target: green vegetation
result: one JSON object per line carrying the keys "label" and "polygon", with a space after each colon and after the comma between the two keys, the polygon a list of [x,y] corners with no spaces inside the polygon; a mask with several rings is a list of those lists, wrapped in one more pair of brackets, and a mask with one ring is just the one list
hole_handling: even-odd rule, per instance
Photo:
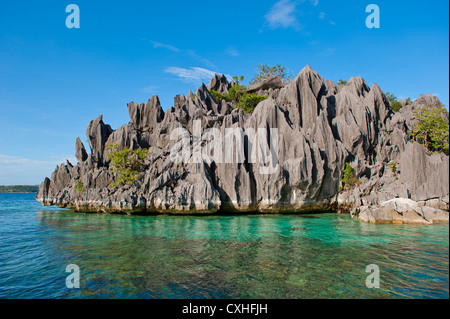
{"label": "green vegetation", "polygon": [[355,186],[360,183],[359,179],[355,177],[354,176],[354,171],[351,165],[347,162],[345,165],[345,169],[343,171],[343,177],[342,179],[343,189],[346,190],[353,188]]}
{"label": "green vegetation", "polygon": [[246,94],[246,87],[242,85],[238,84],[229,89],[229,93],[225,96],[225,99],[230,102],[233,101],[234,101],[238,102],[241,97],[245,94]]}
{"label": "green vegetation", "polygon": [[346,85],[347,83],[348,82],[342,79],[339,79],[337,84],[340,85]]}
{"label": "green vegetation", "polygon": [[250,82],[250,84],[253,84],[261,81],[275,76],[279,76],[285,81],[291,81],[293,78],[293,76],[289,74],[290,75],[286,74],[286,68],[281,66],[280,64],[274,66],[264,65],[259,64],[256,70],[258,72]]}
{"label": "green vegetation", "polygon": [[209,91],[213,95],[217,102],[222,103],[222,99],[228,102],[232,102],[236,103],[236,107],[242,109],[247,113],[251,113],[255,108],[258,103],[268,98],[265,96],[258,95],[254,93],[246,93],[246,87],[240,83],[244,80],[244,76],[239,77],[235,76],[233,78],[235,85],[229,89],[229,94],[222,94],[214,90]]}
{"label": "green vegetation", "polygon": [[214,90],[210,90],[210,92],[213,96],[217,102],[222,103],[222,99],[223,100],[225,99],[225,95],[222,94]]}
{"label": "green vegetation", "polygon": [[75,191],[76,189],[77,193],[81,193],[84,192],[85,188],[84,187],[83,181],[81,180],[79,176],[75,179]]}
{"label": "green vegetation", "polygon": [[444,117],[447,112],[444,107],[430,106],[414,109],[413,113],[417,120],[411,132],[411,137],[416,141],[424,145],[425,148],[433,152],[442,152],[448,155],[449,153],[449,125]]}
{"label": "green vegetation", "polygon": [[14,185],[12,186],[0,186],[0,193],[37,193],[39,188],[38,186],[24,185]]}
{"label": "green vegetation", "polygon": [[395,175],[397,174],[397,163],[392,161],[389,164],[391,168],[391,172]]}
{"label": "green vegetation", "polygon": [[254,110],[258,103],[268,98],[266,96],[262,96],[252,93],[249,94],[245,94],[240,98],[238,104],[237,102],[237,107],[243,109],[246,113],[250,113]]}
{"label": "green vegetation", "polygon": [[143,162],[146,157],[148,153],[148,149],[143,148],[134,150],[128,148],[118,151],[118,144],[109,144],[107,149],[111,151],[107,156],[111,160],[110,167],[116,176],[116,182],[109,185],[112,187],[118,187],[124,185],[129,185],[133,183],[137,178],[140,171],[142,170]]}
{"label": "green vegetation", "polygon": [[239,76],[241,77],[235,76],[233,76],[233,80],[235,84],[235,85],[239,86],[240,85],[243,80],[244,82],[244,76]]}
{"label": "green vegetation", "polygon": [[394,111],[394,112],[398,112],[402,107],[401,103],[399,102],[397,98],[393,93],[387,92],[386,91],[385,95],[387,99],[388,99],[391,104]]}

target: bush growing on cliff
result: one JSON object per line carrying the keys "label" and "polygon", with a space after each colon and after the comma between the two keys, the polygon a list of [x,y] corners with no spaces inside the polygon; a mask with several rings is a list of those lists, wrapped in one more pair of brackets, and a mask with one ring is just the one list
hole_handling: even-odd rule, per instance
{"label": "bush growing on cliff", "polygon": [[240,99],[237,105],[237,107],[243,109],[246,113],[250,113],[254,110],[258,103],[266,99],[267,99],[267,97],[252,93],[250,94],[244,94]]}
{"label": "bush growing on cliff", "polygon": [[81,193],[85,190],[83,182],[80,178],[79,176],[78,176],[75,181],[75,191],[76,189],[77,193]]}
{"label": "bush growing on cliff", "polygon": [[359,179],[355,177],[354,176],[354,171],[351,165],[347,162],[343,171],[343,177],[342,179],[343,189],[346,190],[350,189],[360,183]]}
{"label": "bush growing on cliff", "polygon": [[398,101],[397,97],[392,93],[388,92],[386,92],[385,95],[388,100],[389,100],[394,111],[397,112],[402,108],[402,104]]}
{"label": "bush growing on cliff", "polygon": [[242,96],[246,94],[246,87],[242,85],[238,84],[228,90],[230,91],[229,92],[226,96],[225,94],[225,99],[227,102],[231,102],[234,101],[238,102]]}
{"label": "bush growing on cliff", "polygon": [[218,92],[214,90],[210,90],[211,95],[213,95],[213,96],[219,104],[223,102],[221,101],[225,99],[225,95]]}
{"label": "bush growing on cliff", "polygon": [[413,113],[417,120],[411,132],[411,137],[418,142],[424,145],[424,147],[433,152],[442,152],[448,155],[449,153],[449,125],[444,117],[447,113],[446,108],[434,106],[427,106],[415,109]]}
{"label": "bush growing on cliff", "polygon": [[280,76],[283,80],[287,81],[291,81],[294,77],[291,75],[286,73],[286,67],[282,67],[280,64],[273,66],[258,64],[258,66],[256,69],[257,73],[254,77],[250,82],[250,84],[253,84],[272,77],[276,76]]}
{"label": "bush growing on cliff", "polygon": [[397,163],[392,161],[389,164],[391,168],[391,172],[395,175],[397,174]]}
{"label": "bush growing on cliff", "polygon": [[266,99],[268,97],[246,92],[246,87],[240,83],[244,80],[244,76],[239,77],[235,76],[233,78],[235,85],[229,89],[229,94],[222,94],[214,90],[210,90],[210,93],[213,95],[217,102],[221,103],[223,99],[228,102],[235,102],[237,108],[241,108],[247,113],[251,113],[254,109],[258,103]]}
{"label": "bush growing on cliff", "polygon": [[124,185],[128,185],[137,179],[138,175],[142,168],[143,161],[146,157],[148,153],[148,149],[142,148],[134,150],[128,148],[118,151],[118,144],[109,144],[107,149],[111,151],[107,156],[111,160],[110,167],[116,176],[116,182],[110,184],[111,187],[118,187]]}

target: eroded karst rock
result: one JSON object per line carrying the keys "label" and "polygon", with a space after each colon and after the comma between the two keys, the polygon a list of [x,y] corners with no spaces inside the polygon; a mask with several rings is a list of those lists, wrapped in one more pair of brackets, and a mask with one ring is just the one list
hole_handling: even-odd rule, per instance
{"label": "eroded karst rock", "polygon": [[[290,82],[285,84],[276,79],[254,85],[252,91],[268,98],[259,103],[250,115],[229,102],[217,102],[209,90],[226,94],[233,83],[229,83],[225,76],[216,75],[207,86],[203,84],[197,89],[195,97],[191,91],[186,95],[176,95],[174,105],[164,112],[156,95],[143,104],[132,102],[128,104],[130,122],[114,130],[103,122],[102,115],[88,124],[87,135],[91,152],[87,153],[80,139],[76,141],[77,166],[68,163],[58,166],[52,176],[41,184],[36,199],[44,205],[55,205],[82,211],[164,213],[264,212],[291,212],[337,210],[347,210],[364,221],[404,222],[410,220],[421,223],[448,220],[449,182],[449,158],[443,154],[430,154],[420,145],[410,140],[409,135],[413,124],[412,109],[426,104],[441,105],[436,96],[424,95],[395,114],[380,87],[375,82],[371,87],[360,77],[352,77],[345,86],[324,79],[308,65]],[[110,144],[117,144],[119,150],[126,149],[149,148],[149,153],[136,180],[130,185],[115,188],[107,186],[115,180],[108,158]],[[339,190],[346,161],[353,167],[358,183],[350,189]],[[189,153],[181,160],[175,160],[171,155],[174,148],[180,147],[181,140],[188,144]],[[220,138],[219,148],[211,152],[207,147],[214,138]],[[212,154],[213,160],[199,159],[196,149]],[[396,162],[397,171],[392,172],[390,162]],[[410,206],[405,212],[400,204],[405,202]],[[239,136],[243,137],[241,145],[235,142]],[[259,137],[269,143],[260,145]]]}

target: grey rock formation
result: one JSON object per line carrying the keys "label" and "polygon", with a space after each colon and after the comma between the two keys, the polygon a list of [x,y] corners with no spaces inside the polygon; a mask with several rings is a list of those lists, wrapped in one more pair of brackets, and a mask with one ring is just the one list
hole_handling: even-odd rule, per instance
{"label": "grey rock formation", "polygon": [[207,86],[206,84],[207,89],[216,91],[222,94],[227,94],[229,89],[231,86],[227,79],[225,75],[221,75],[215,74],[213,78]]}
{"label": "grey rock formation", "polygon": [[[448,220],[449,196],[449,158],[442,154],[430,154],[420,145],[410,141],[409,134],[414,124],[412,110],[421,105],[439,105],[440,101],[435,96],[423,95],[411,105],[406,105],[395,114],[381,89],[375,82],[371,87],[360,77],[352,77],[346,85],[336,85],[333,81],[325,80],[308,65],[291,82],[282,85],[276,79],[267,84],[261,83],[250,89],[269,98],[258,104],[251,115],[226,102],[218,103],[209,91],[214,90],[225,94],[232,85],[224,76],[216,75],[207,86],[203,84],[197,89],[195,99],[191,91],[186,95],[176,95],[173,106],[164,113],[157,96],[153,96],[146,104],[128,103],[130,122],[114,131],[102,122],[102,116],[89,123],[87,131],[91,154],[87,155],[80,140],[76,144],[77,166],[69,163],[58,166],[52,176],[41,184],[36,199],[45,205],[56,205],[82,211],[162,213],[267,212],[348,211],[364,222],[416,222],[428,224],[434,221]],[[149,152],[137,178],[131,185],[115,188],[107,186],[117,179],[109,167],[108,146],[116,143],[120,150],[127,148],[148,148]],[[208,137],[196,135],[199,129],[201,133],[214,132],[213,138],[223,138],[213,152],[213,160],[198,159],[193,151],[198,148],[207,153]],[[350,163],[359,182],[355,187],[340,191],[342,173],[346,162]],[[172,152],[179,149],[183,141],[187,143],[189,152],[183,160],[174,160]],[[264,141],[277,140],[277,144],[266,148],[257,143],[260,131]],[[245,136],[242,148],[236,143],[235,136]],[[390,169],[392,161],[398,166],[395,172]],[[75,186],[82,181],[84,191]],[[241,161],[237,150],[242,150]]]}
{"label": "grey rock formation", "polygon": [[103,115],[101,115],[96,119],[91,121],[88,125],[86,133],[91,150],[93,160],[101,164],[103,160],[103,154],[105,147],[106,142],[109,136],[113,131],[109,125],[104,124],[103,119]]}
{"label": "grey rock formation", "polygon": [[362,221],[374,223],[384,223],[407,224],[431,224],[434,222],[449,222],[449,216],[448,211],[444,211],[439,209],[428,207],[420,207],[418,203],[410,199],[402,198],[395,198],[388,201],[383,202],[377,207],[369,206],[371,207],[363,206],[358,209],[359,213],[357,218]]}
{"label": "grey rock formation", "polygon": [[154,95],[149,99],[147,103],[143,103],[139,104],[132,102],[128,104],[128,110],[131,122],[134,128],[139,131],[146,131],[150,130],[160,123],[164,117],[164,112],[160,104],[159,97]]}
{"label": "grey rock formation", "polygon": [[81,138],[77,138],[76,141],[76,157],[78,162],[83,162],[87,159],[88,155],[84,146],[84,145],[80,139]]}
{"label": "grey rock formation", "polygon": [[266,90],[273,89],[273,90],[282,88],[285,84],[282,78],[278,76],[275,76],[250,85],[248,86],[247,91],[247,92],[251,93],[256,92],[262,90]]}

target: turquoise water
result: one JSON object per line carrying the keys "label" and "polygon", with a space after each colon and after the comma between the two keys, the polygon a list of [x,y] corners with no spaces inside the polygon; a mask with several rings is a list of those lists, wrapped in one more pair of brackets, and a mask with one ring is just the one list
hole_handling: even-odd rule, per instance
{"label": "turquoise water", "polygon": [[[429,226],[377,225],[363,223],[341,214],[207,216],[135,216],[74,213],[70,211],[44,207],[34,200],[34,194],[0,194],[0,298],[449,298],[449,224],[437,224]],[[80,270],[80,289],[66,288],[66,267],[70,264],[77,264]],[[377,264],[380,272],[380,288],[367,288],[365,282],[369,274],[365,271],[368,264]]]}

